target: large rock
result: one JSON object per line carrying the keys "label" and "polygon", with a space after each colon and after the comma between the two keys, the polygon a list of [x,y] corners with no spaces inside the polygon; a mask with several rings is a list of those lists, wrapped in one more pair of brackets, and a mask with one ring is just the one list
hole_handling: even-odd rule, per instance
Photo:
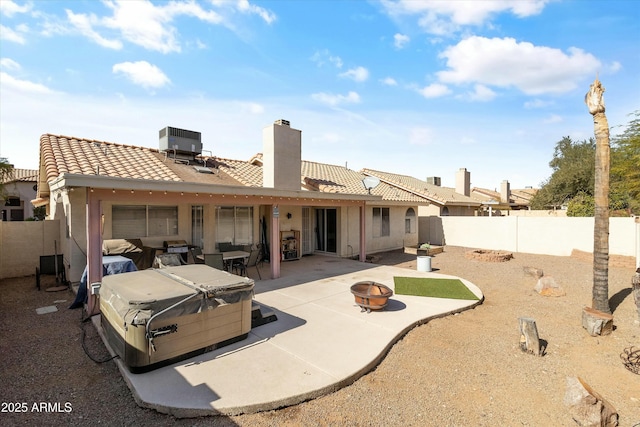
{"label": "large rock", "polygon": [[588,427],[613,427],[618,426],[618,415],[614,407],[597,393],[579,377],[567,377],[566,382],[566,390],[564,400],[565,405],[569,406],[572,417],[579,426]]}
{"label": "large rock", "polygon": [[553,277],[549,276],[542,276],[538,281],[534,289],[538,293],[543,296],[550,296],[554,297],[565,296],[566,294],[563,288],[558,285]]}
{"label": "large rock", "polygon": [[638,316],[638,320],[640,320],[640,268],[638,268],[635,274],[632,278],[632,289],[634,297],[634,299],[637,309]]}
{"label": "large rock", "polygon": [[588,307],[584,307],[582,313],[582,324],[591,336],[608,335],[613,331],[613,315]]}
{"label": "large rock", "polygon": [[525,267],[527,266],[523,267],[523,271],[526,276],[530,276],[539,279],[544,276],[543,270],[539,268],[533,267]]}

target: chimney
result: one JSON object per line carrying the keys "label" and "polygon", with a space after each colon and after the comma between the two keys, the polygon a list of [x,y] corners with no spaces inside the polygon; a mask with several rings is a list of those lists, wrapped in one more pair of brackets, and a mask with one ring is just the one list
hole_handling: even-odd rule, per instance
{"label": "chimney", "polygon": [[510,195],[511,197],[510,188],[510,184],[508,180],[503,180],[501,184],[500,201],[500,202],[504,204],[508,204],[510,201]]}
{"label": "chimney", "polygon": [[437,186],[441,186],[441,178],[439,177],[427,177],[427,183],[430,184]]}
{"label": "chimney", "polygon": [[460,168],[456,175],[456,193],[462,194],[466,196],[470,196],[470,172],[465,168]]}
{"label": "chimney", "polygon": [[291,128],[288,120],[277,120],[273,124],[268,126],[263,129],[263,187],[266,187],[285,190],[292,190],[299,191],[301,188],[301,131]]}

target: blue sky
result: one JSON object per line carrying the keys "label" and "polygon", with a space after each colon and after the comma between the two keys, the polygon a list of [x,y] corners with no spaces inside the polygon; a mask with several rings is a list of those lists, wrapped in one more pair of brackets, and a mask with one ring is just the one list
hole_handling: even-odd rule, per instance
{"label": "blue sky", "polygon": [[438,1],[400,0],[236,1],[34,1],[0,0],[0,155],[19,168],[38,168],[39,135],[48,133],[157,148],[159,129],[170,126],[202,132],[204,149],[219,157],[246,160],[262,149],[262,129],[277,119],[289,119],[293,128],[302,130],[302,155],[305,160],[412,175],[418,178],[440,176],[444,186],[455,186],[455,172],[464,166],[471,172],[471,186],[499,189],[501,180],[509,180],[512,188],[536,187],[552,173],[548,166],[555,144],[566,135],[580,141],[593,136],[593,123],[583,99],[597,73],[604,86],[608,120],[614,134],[630,121],[629,114],[640,109],[640,0]]}

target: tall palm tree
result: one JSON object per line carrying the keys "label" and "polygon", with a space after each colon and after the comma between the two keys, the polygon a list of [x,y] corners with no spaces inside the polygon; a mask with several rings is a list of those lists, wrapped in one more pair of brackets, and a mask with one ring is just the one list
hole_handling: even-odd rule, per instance
{"label": "tall palm tree", "polygon": [[594,121],[594,129],[596,140],[595,179],[594,197],[595,201],[594,230],[593,273],[592,308],[606,313],[611,314],[609,303],[608,290],[609,233],[609,191],[610,169],[610,143],[608,122],[605,113],[605,105],[603,97],[605,90],[597,76],[585,97],[585,102]]}

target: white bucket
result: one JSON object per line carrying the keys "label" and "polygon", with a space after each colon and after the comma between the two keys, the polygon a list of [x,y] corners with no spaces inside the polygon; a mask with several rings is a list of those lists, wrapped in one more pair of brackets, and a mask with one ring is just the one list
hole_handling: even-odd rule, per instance
{"label": "white bucket", "polygon": [[417,259],[417,271],[427,272],[431,272],[432,271],[431,262],[432,257],[430,256],[418,256]]}

